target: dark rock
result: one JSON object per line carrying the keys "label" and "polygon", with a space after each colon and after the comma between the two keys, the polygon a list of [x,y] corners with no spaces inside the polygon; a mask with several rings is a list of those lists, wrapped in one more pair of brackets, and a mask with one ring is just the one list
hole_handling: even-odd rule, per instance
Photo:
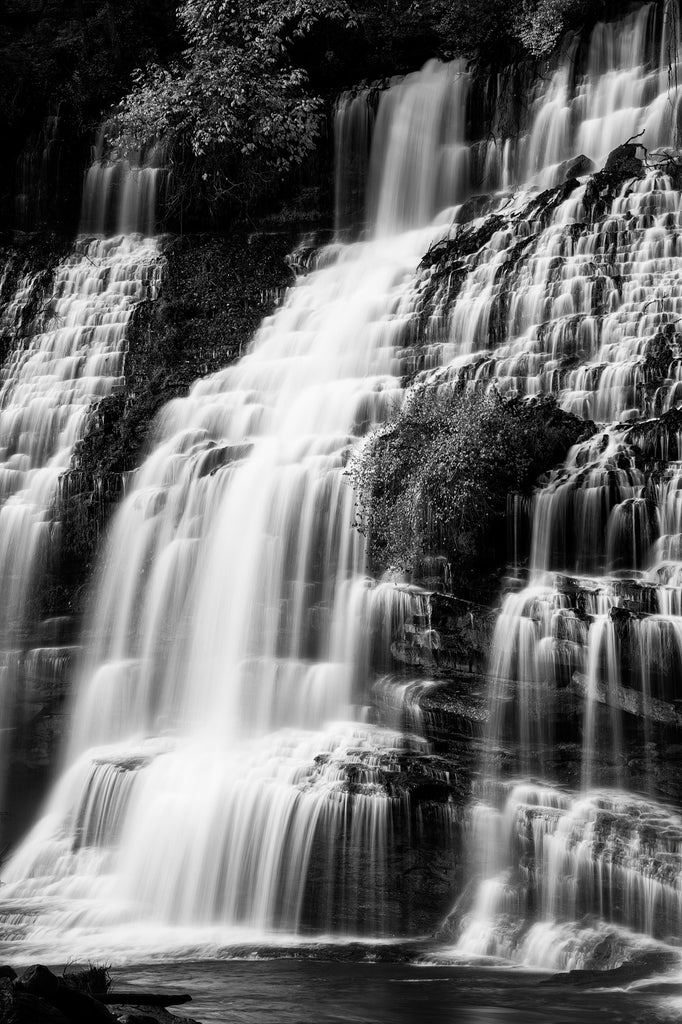
{"label": "dark rock", "polygon": [[68,983],[61,980],[43,965],[34,965],[25,972],[17,983],[17,989],[36,997],[55,1007],[70,1020],[79,1024],[113,1024],[117,1020],[103,1004],[87,993],[79,990]]}
{"label": "dark rock", "polygon": [[639,147],[632,143],[626,143],[613,150],[609,155],[604,167],[604,173],[621,180],[629,177],[644,178],[644,166],[642,160],[638,158],[636,154]]}
{"label": "dark rock", "polygon": [[583,153],[577,157],[567,160],[560,164],[558,171],[558,176],[561,181],[566,181],[593,173],[596,169],[594,162]]}
{"label": "dark rock", "polygon": [[[641,159],[636,156],[638,145],[628,143],[618,147],[610,153],[603,170],[597,172],[588,181],[583,198],[583,202],[591,220],[594,221],[606,215],[622,183],[633,178],[642,179],[645,173],[644,165]],[[616,244],[615,235],[612,244]]]}
{"label": "dark rock", "polygon": [[10,1018],[3,1017],[3,1024],[5,1019],[12,1024],[72,1024],[71,1019],[49,1002],[25,991],[15,991]]}
{"label": "dark rock", "polygon": [[30,967],[24,972],[17,983],[17,988],[52,1002],[57,993],[60,985],[59,978],[45,966],[38,964]]}
{"label": "dark rock", "polygon": [[[598,702],[618,709],[628,714],[662,724],[680,727],[682,722],[673,705],[653,697],[645,697],[641,692],[622,686],[616,688],[610,687],[603,681],[599,681],[593,698]],[[573,677],[573,685],[577,693],[583,698],[587,697],[589,685],[585,676],[580,673],[575,673]]]}
{"label": "dark rock", "polygon": [[670,969],[676,961],[674,954],[664,951],[655,950],[637,953],[632,960],[617,967],[605,970],[595,969],[578,969],[555,974],[539,982],[542,986],[589,986],[596,985],[600,988],[621,987],[646,978],[653,973],[660,973]]}
{"label": "dark rock", "polygon": [[556,210],[580,185],[576,177],[569,177],[558,186],[546,190],[538,195],[529,205],[527,210],[522,215],[525,220],[529,216],[540,219],[543,224],[547,223]]}
{"label": "dark rock", "polygon": [[457,222],[463,224],[482,216],[487,213],[491,203],[491,195],[487,194],[473,196],[464,203],[463,203],[456,217]]}
{"label": "dark rock", "polygon": [[53,1004],[55,1005],[73,1021],[84,1024],[114,1024],[116,1018],[100,1001],[86,993],[73,989],[66,985],[61,985]]}
{"label": "dark rock", "polygon": [[6,965],[4,966],[0,966],[0,979],[6,979],[13,980],[17,978],[16,971],[10,966]]}

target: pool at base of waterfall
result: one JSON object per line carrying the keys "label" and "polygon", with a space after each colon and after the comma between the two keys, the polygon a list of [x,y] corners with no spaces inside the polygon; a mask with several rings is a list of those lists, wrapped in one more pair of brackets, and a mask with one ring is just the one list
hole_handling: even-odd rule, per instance
{"label": "pool at base of waterfall", "polygon": [[682,966],[677,968],[662,955],[658,969],[651,960],[647,977],[624,980],[607,972],[595,982],[594,976],[556,975],[495,964],[455,962],[439,957],[438,952],[416,954],[406,946],[299,948],[292,957],[292,951],[259,950],[238,959],[131,966],[112,971],[113,986],[191,992],[192,1002],[172,1012],[207,1024],[295,1024],[309,1020],[319,1024],[432,1024],[530,1024],[613,1022],[656,1024],[679,1019],[682,1008]]}

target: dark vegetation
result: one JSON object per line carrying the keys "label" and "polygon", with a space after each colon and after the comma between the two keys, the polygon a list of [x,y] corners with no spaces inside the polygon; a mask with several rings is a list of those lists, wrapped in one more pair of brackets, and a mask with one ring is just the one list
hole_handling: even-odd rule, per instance
{"label": "dark vegetation", "polygon": [[507,556],[504,522],[509,492],[529,490],[541,473],[553,467],[589,428],[583,421],[560,410],[552,398],[529,402],[516,398],[504,399],[494,389],[483,393],[455,385],[442,388],[417,388],[396,417],[369,438],[361,454],[351,463],[350,474],[358,495],[358,524],[368,534],[371,561],[376,572],[388,569],[406,570],[418,576],[435,556],[443,556],[451,566],[452,590],[465,593],[488,577],[491,592],[495,590]]}

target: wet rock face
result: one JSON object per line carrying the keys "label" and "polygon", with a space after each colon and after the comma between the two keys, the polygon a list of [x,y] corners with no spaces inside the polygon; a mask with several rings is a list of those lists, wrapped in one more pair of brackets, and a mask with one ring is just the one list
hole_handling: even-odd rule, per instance
{"label": "wet rock face", "polygon": [[[469,796],[468,777],[447,758],[405,750],[399,753],[366,753],[344,765],[345,784],[330,794],[330,802],[317,823],[311,847],[299,928],[302,933],[395,936],[415,936],[431,933],[446,914],[463,883],[465,866],[464,813]],[[276,911],[285,922],[292,909],[286,905],[286,892],[281,893],[282,904]]]}
{"label": "wet rock face", "polygon": [[612,180],[622,180],[628,178],[644,178],[644,164],[637,154],[639,147],[635,144],[627,143],[618,147],[609,154],[603,169],[604,176],[610,176]]}
{"label": "wet rock face", "polygon": [[[556,630],[565,638],[553,640],[552,671],[523,712],[529,734],[538,740],[530,755],[518,744],[518,684],[511,680],[497,684],[487,672],[497,612],[491,609],[470,609],[463,617],[466,633],[452,612],[463,604],[456,599],[434,594],[432,600],[439,613],[429,628],[411,625],[396,638],[392,647],[394,659],[424,681],[401,693],[405,727],[419,730],[452,767],[468,780],[480,764],[491,729],[498,728],[498,747],[484,755],[500,777],[507,778],[530,772],[572,789],[583,784],[586,735],[585,711],[589,696],[594,711],[592,775],[604,786],[630,786],[637,792],[652,787],[661,799],[682,801],[682,780],[678,750],[682,749],[682,705],[663,690],[643,696],[636,679],[642,665],[638,634],[645,610],[651,611],[651,588],[640,581],[621,580],[615,585],[621,598],[639,612],[614,611],[611,619],[621,657],[618,683],[608,683],[605,673],[594,685],[589,683],[583,669],[586,664],[591,597],[577,578],[557,577],[557,589],[574,610],[570,619],[556,618]],[[660,674],[661,683],[672,678],[661,664],[652,666],[652,678]],[[580,643],[574,639],[576,625],[582,630]],[[495,727],[491,714],[503,724]],[[620,742],[613,742],[615,728]],[[471,661],[466,656],[468,641]]]}
{"label": "wet rock face", "polygon": [[436,592],[429,596],[429,616],[419,621],[411,620],[394,636],[391,646],[392,657],[398,663],[427,672],[431,678],[449,677],[454,673],[481,673],[485,671],[488,650],[494,627],[495,615],[492,610],[457,597]]}
{"label": "wet rock face", "polygon": [[562,163],[558,169],[557,175],[561,180],[566,181],[593,173],[596,169],[594,162],[588,157],[582,154],[580,156]]}
{"label": "wet rock face", "polygon": [[[561,406],[578,409],[578,400],[602,422],[615,418],[617,422],[578,444],[565,464],[539,487],[535,504],[521,533],[534,571],[574,568],[586,576],[557,573],[515,605],[508,596],[508,614],[493,641],[467,636],[461,618],[454,630],[436,629],[429,645],[428,630],[413,627],[395,640],[393,652],[398,661],[451,684],[422,694],[421,707],[437,705],[438,725],[431,734],[441,740],[450,709],[453,735],[461,733],[462,674],[471,669],[498,677],[498,761],[506,774],[533,769],[564,785],[586,784],[586,777],[608,785],[631,785],[639,792],[652,786],[659,797],[680,799],[676,758],[668,769],[665,752],[675,750],[680,740],[679,691],[682,651],[679,634],[678,563],[680,557],[677,470],[670,462],[679,457],[680,427],[677,409],[680,341],[675,325],[676,292],[647,302],[649,286],[671,272],[676,256],[676,207],[674,166],[661,164],[660,178],[645,168],[640,148],[631,142],[612,151],[603,169],[590,177],[572,214],[586,217],[562,228],[567,249],[554,233],[556,251],[563,251],[556,275],[550,261],[545,289],[554,317],[536,327],[532,351],[512,358],[509,342],[496,366],[492,352],[490,376],[509,374],[515,388],[556,387]],[[524,264],[539,240],[529,242],[534,223],[514,247],[509,240],[496,276],[522,299]],[[553,211],[576,191],[569,178],[566,191],[552,190],[534,200],[540,224],[552,225]],[[562,306],[555,299],[561,283],[577,275],[589,290]],[[455,309],[466,295],[467,281],[453,264]],[[667,241],[647,250],[647,231],[654,223]],[[643,291],[631,310],[630,299],[641,264]],[[497,649],[503,652],[496,667],[479,655]],[[597,367],[580,368],[592,343]],[[630,347],[622,367],[614,364],[619,347]],[[471,364],[480,380],[483,365],[474,354]],[[529,739],[534,750],[528,759],[519,749]],[[504,332],[515,329],[504,314],[500,320]],[[583,263],[598,273],[590,285]],[[584,764],[588,750],[593,765],[585,777]],[[619,273],[617,260],[627,261],[627,274]],[[557,368],[545,375],[545,357]],[[493,285],[490,303],[499,301]],[[525,559],[523,543],[518,564]]]}
{"label": "wet rock face", "polygon": [[[578,880],[579,898],[572,897],[555,878],[557,904],[550,914],[566,921],[568,931],[545,936],[545,945],[564,942],[596,967],[612,967],[629,956],[616,934],[578,935],[580,918],[603,916],[662,940],[679,934],[677,891],[679,872],[679,821],[667,805],[682,806],[682,702],[679,686],[682,664],[679,593],[680,561],[679,466],[681,426],[678,408],[681,340],[676,328],[677,290],[647,306],[647,288],[677,266],[676,229],[679,216],[675,177],[656,179],[645,168],[636,144],[614,150],[602,171],[590,176],[576,210],[586,221],[561,227],[567,246],[545,285],[553,303],[563,281],[583,276],[582,259],[599,265],[598,278],[567,315],[545,321],[533,335],[534,352],[516,357],[509,342],[495,367],[497,330],[511,331],[506,314],[490,319],[491,367],[533,393],[542,379],[558,391],[560,404],[578,410],[576,392],[586,412],[613,425],[587,432],[562,466],[540,482],[514,550],[517,579],[505,581],[503,613],[469,608],[452,596],[433,598],[427,622],[408,622],[392,643],[393,659],[422,683],[411,683],[406,720],[417,722],[435,750],[471,781],[478,768],[502,786],[515,777],[542,779],[548,784],[548,799],[523,796],[513,845],[497,867],[509,880],[497,897],[497,953],[538,960],[529,935],[542,920],[554,847],[566,833],[565,876]],[[551,800],[570,800],[567,794],[601,788],[647,795],[650,805],[636,797],[579,810],[579,798],[559,811],[548,811]],[[498,269],[496,278],[517,289],[533,246],[524,235]],[[467,294],[466,262],[444,248],[434,255],[451,274],[455,309]],[[567,191],[536,197],[536,215],[551,226],[554,210],[577,190],[569,178]],[[474,351],[470,366],[456,368],[455,379],[482,379],[484,363]],[[472,785],[473,800],[492,801],[503,816],[506,798]],[[646,250],[645,232],[655,225],[667,242]],[[638,302],[629,302],[640,260],[643,286]],[[612,365],[621,344],[632,362],[635,369]],[[545,344],[561,359],[545,374]],[[598,368],[581,369],[589,346]],[[626,244],[628,266],[622,275],[616,265]],[[526,558],[531,568],[528,590],[523,587]],[[473,844],[478,851],[494,844],[490,837]],[[448,312],[444,284],[436,301]],[[461,937],[461,920],[450,935]],[[608,218],[618,222],[618,238]]]}
{"label": "wet rock face", "polygon": [[[66,255],[70,247],[70,240],[63,236],[46,232],[25,234],[21,232],[0,233],[0,310],[0,360],[4,360],[22,337],[34,330],[39,330],[50,314],[49,302],[55,269],[62,257]],[[21,296],[21,301],[17,301],[18,292]],[[26,284],[22,290],[22,281]]]}
{"label": "wet rock face", "polygon": [[[423,782],[407,782],[404,799],[393,801],[386,848],[382,851],[372,850],[367,837],[354,830],[352,805],[344,832],[336,834],[330,848],[330,837],[320,833],[313,849],[306,885],[307,893],[301,924],[302,932],[324,933],[331,927],[336,934],[385,936],[398,935],[409,937],[432,933],[447,913],[464,883],[466,864],[463,805],[446,799],[437,792],[419,792]],[[381,870],[377,871],[376,855],[381,851],[384,857]],[[407,806],[412,797],[415,805]]]}

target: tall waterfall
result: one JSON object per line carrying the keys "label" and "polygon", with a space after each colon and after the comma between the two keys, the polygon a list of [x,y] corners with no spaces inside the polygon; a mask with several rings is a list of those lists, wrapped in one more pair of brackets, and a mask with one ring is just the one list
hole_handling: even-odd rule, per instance
{"label": "tall waterfall", "polygon": [[[419,590],[366,578],[364,541],[353,529],[354,497],[343,470],[350,450],[400,406],[419,323],[423,330],[423,379],[443,387],[458,378],[528,396],[554,392],[563,408],[600,422],[598,432],[575,449],[534,499],[533,580],[504,603],[491,657],[492,697],[485,790],[470,813],[485,878],[460,930],[460,948],[562,964],[584,962],[608,922],[657,939],[680,936],[680,820],[640,796],[594,790],[597,732],[618,749],[623,685],[614,609],[624,611],[636,665],[627,683],[650,717],[671,707],[682,649],[677,462],[671,462],[658,492],[634,449],[643,418],[676,407],[682,374],[675,323],[682,310],[681,195],[667,167],[624,182],[613,202],[594,194],[583,160],[575,180],[544,209],[537,191],[564,181],[567,163],[582,155],[600,168],[611,148],[637,134],[650,151],[675,141],[678,97],[669,82],[670,10],[648,3],[615,23],[596,26],[588,45],[569,39],[553,73],[537,84],[516,139],[475,137],[468,114],[474,82],[460,65],[431,65],[383,92],[341,98],[337,115],[339,134],[339,228],[345,228],[353,194],[366,178],[368,241],[329,247],[258,332],[247,355],[166,407],[157,423],[156,440],[113,524],[88,637],[92,638],[78,687],[66,764],[43,815],[3,870],[4,935],[18,948],[42,943],[74,955],[132,948],[131,925],[151,949],[236,941],[246,933],[391,934],[406,926],[391,905],[397,878],[406,876],[405,846],[418,847],[430,825],[402,782],[407,768],[448,786],[423,739],[377,722],[372,692],[413,693],[412,683],[391,682],[390,637],[429,614]],[[568,681],[584,698],[584,789],[572,795],[544,784],[509,784],[492,762],[510,734],[521,749],[522,770],[542,775],[549,711]],[[461,293],[424,316],[422,258],[433,242],[457,236],[463,205],[483,184],[497,219],[487,245],[469,257]],[[670,351],[665,382],[651,394],[647,358]],[[453,803],[444,802],[437,825],[445,847],[457,828]],[[616,766],[609,785],[629,783]]]}
{"label": "tall waterfall", "polygon": [[[45,574],[56,561],[60,527],[57,508],[60,484],[95,403],[122,385],[127,326],[136,303],[155,294],[159,271],[159,257],[156,240],[135,233],[108,238],[83,234],[76,242],[73,252],[58,265],[45,295],[37,287],[41,274],[20,273],[15,293],[2,311],[1,324],[4,335],[10,339],[9,353],[0,371],[0,583],[3,595],[0,618],[0,797],[11,769],[16,734],[34,704],[45,699],[39,688],[59,672],[67,652],[63,646],[36,647]],[[143,169],[127,171],[121,178],[135,179],[121,203],[129,230],[146,221],[139,190],[150,192],[150,171]],[[83,232],[92,228],[85,209]]]}

